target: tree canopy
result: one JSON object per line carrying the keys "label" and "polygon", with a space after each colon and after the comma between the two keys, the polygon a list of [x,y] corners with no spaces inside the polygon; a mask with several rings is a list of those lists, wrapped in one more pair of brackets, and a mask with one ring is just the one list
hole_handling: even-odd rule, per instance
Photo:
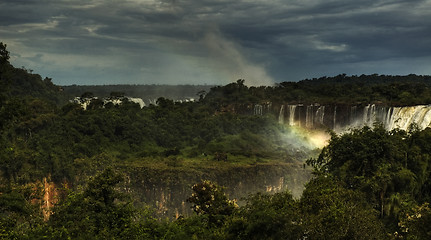
{"label": "tree canopy", "polygon": [[[228,172],[226,181],[237,180],[238,168],[256,175],[269,174],[259,169],[266,166],[288,167],[298,171],[303,168],[304,158],[313,154],[313,150],[299,144],[300,139],[286,140],[286,135],[293,134],[295,130],[279,124],[274,113],[251,114],[250,107],[286,103],[309,103],[352,104],[377,102],[388,105],[431,104],[430,77],[413,75],[401,76],[368,75],[352,76],[341,75],[297,82],[284,82],[275,86],[261,87],[248,87],[243,79],[224,86],[215,86],[208,92],[197,91],[200,101],[180,103],[164,97],[158,98],[157,102],[141,109],[137,103],[126,101],[119,105],[105,104],[99,99],[93,99],[85,110],[78,104],[69,102],[58,86],[27,69],[12,67],[6,45],[0,42],[0,237],[4,239],[284,239],[430,239],[431,161],[431,128],[420,130],[413,125],[408,131],[394,130],[388,132],[379,124],[332,135],[328,145],[322,149],[319,156],[309,158],[308,162],[314,169],[314,178],[306,185],[302,196],[294,197],[288,189],[274,194],[262,193],[252,194],[243,199],[230,199],[223,187],[204,178],[209,175],[202,166],[209,165],[216,173]],[[187,200],[195,214],[179,216],[174,219],[161,218],[130,190],[131,178],[136,177],[141,185],[155,185],[167,173],[166,182],[185,182],[185,169],[203,180],[194,185],[190,184],[190,196],[181,200],[186,205]],[[46,179],[50,179],[57,188],[56,200],[49,202],[50,187]],[[45,214],[41,202],[53,204],[49,218]],[[122,97],[125,90],[112,91],[112,97]],[[95,97],[90,91],[84,91],[76,96]],[[162,195],[157,200],[162,209],[163,201],[169,198]]]}

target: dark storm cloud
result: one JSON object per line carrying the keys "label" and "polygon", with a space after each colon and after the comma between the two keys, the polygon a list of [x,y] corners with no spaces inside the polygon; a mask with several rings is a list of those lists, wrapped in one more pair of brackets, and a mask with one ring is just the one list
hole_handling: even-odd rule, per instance
{"label": "dark storm cloud", "polygon": [[246,0],[239,1],[179,0],[163,1],[141,0],[126,1],[80,0],[55,0],[27,1],[6,0],[0,3],[0,41],[7,43],[13,55],[13,62],[34,69],[44,75],[54,77],[54,81],[61,84],[143,83],[226,83],[243,77],[252,84],[269,84],[273,81],[296,80],[324,75],[373,73],[394,74],[431,74],[428,66],[431,61],[431,0],[404,1],[372,0],[359,1],[347,0],[327,0],[323,1],[299,0],[280,1]]}

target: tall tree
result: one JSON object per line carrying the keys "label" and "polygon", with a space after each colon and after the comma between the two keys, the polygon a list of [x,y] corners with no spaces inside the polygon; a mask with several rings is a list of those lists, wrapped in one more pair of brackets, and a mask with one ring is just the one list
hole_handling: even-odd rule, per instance
{"label": "tall tree", "polygon": [[303,218],[303,223],[305,230],[305,236],[310,239],[385,239],[385,232],[382,224],[377,217],[378,213],[366,200],[364,194],[359,191],[344,188],[342,183],[338,181],[330,175],[320,175],[308,183],[304,192],[300,200],[300,204]]}
{"label": "tall tree", "polygon": [[54,210],[54,214],[50,217],[50,222],[54,228],[61,231],[54,232],[54,236],[63,238],[94,239],[117,239],[125,236],[129,231],[132,224],[132,218],[134,214],[131,204],[124,195],[117,190],[117,185],[122,180],[122,176],[109,168],[104,171],[90,180],[86,188],[81,192],[71,192],[65,200],[61,202]]}
{"label": "tall tree", "polygon": [[9,63],[9,57],[10,59],[9,53],[6,49],[7,45],[2,42],[0,42],[0,64],[1,66],[5,64]]}
{"label": "tall tree", "polygon": [[192,189],[193,191],[192,196],[187,199],[187,201],[193,204],[192,208],[196,213],[200,215],[204,215],[208,216],[208,223],[212,225],[213,224],[220,226],[224,221],[226,216],[231,215],[235,207],[235,201],[228,199],[221,187],[207,180],[203,181],[203,182],[193,185]]}

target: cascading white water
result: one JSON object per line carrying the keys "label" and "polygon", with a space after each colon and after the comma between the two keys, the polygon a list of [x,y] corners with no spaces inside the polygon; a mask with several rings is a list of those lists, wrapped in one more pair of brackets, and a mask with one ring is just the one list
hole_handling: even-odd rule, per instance
{"label": "cascading white water", "polygon": [[140,108],[142,108],[146,106],[145,102],[140,98],[137,98],[127,97],[128,100],[134,103],[135,103],[139,104]]}
{"label": "cascading white water", "polygon": [[306,107],[306,128],[313,128],[314,124],[313,125],[314,121],[314,118],[313,105],[310,105]]}
{"label": "cascading white water", "polygon": [[386,117],[384,123],[384,124],[387,129],[389,125],[390,127],[391,117],[393,113],[394,108],[390,108],[387,110]]}
{"label": "cascading white water", "polygon": [[423,105],[404,107],[386,107],[382,106],[378,107],[374,105],[369,105],[364,108],[362,119],[362,122],[358,125],[361,126],[366,125],[371,127],[375,122],[381,122],[387,130],[392,130],[396,128],[404,130],[407,130],[413,123],[417,124],[420,129],[424,129],[430,125],[431,121],[431,105]]}
{"label": "cascading white water", "polygon": [[316,114],[316,116],[315,117],[320,125],[323,125],[324,123],[324,122],[325,106],[321,106],[317,109]]}
{"label": "cascading white water", "polygon": [[158,104],[157,103],[157,99],[148,99],[150,105],[152,105],[157,106]]}
{"label": "cascading white water", "polygon": [[[103,98],[101,99],[103,103],[103,107],[105,107],[106,104],[111,103],[115,105],[121,105],[124,101],[128,101],[139,104],[140,108],[142,108],[146,106],[144,102],[141,98],[123,97],[119,98]],[[70,101],[81,105],[84,110],[87,110],[87,108],[91,103],[93,100],[97,100],[100,98],[95,97],[89,98],[85,98],[77,97]]]}
{"label": "cascading white water", "polygon": [[355,123],[356,117],[357,106],[352,106],[350,109],[349,122],[351,125]]}
{"label": "cascading white water", "polygon": [[279,116],[278,120],[279,124],[284,124],[284,105],[281,105],[280,112],[279,111]]}
{"label": "cascading white water", "polygon": [[425,129],[425,128],[430,126],[431,120],[431,105],[418,105],[420,106],[402,107],[394,107],[393,109],[389,109],[388,116],[391,111],[390,116],[385,123],[386,129],[391,130],[395,128],[406,130],[414,123],[421,129]]}
{"label": "cascading white water", "polygon": [[298,105],[288,105],[289,113],[289,124],[290,126],[294,126],[295,124],[295,113],[297,106]]}
{"label": "cascading white water", "polygon": [[377,120],[377,115],[376,108],[375,104],[372,104],[369,109],[368,118],[368,120],[366,124],[369,126],[372,126]]}
{"label": "cascading white water", "polygon": [[256,104],[254,107],[254,115],[263,115],[263,106],[259,104]]}
{"label": "cascading white water", "polygon": [[364,109],[363,115],[363,119],[362,123],[363,125],[372,126],[377,120],[376,107],[373,103],[372,105],[368,104]]}
{"label": "cascading white water", "polygon": [[[427,127],[431,127],[431,105],[423,105],[403,107],[393,107],[377,106],[373,104],[365,106],[362,113],[362,116],[356,116],[357,120],[353,120],[355,114],[351,113],[350,125],[345,128],[368,126],[372,127],[373,123],[379,122],[383,124],[388,131],[392,130],[396,128],[406,130],[413,124],[417,125],[419,129],[424,129]],[[334,120],[335,123],[335,117]]]}
{"label": "cascading white water", "polygon": [[[312,105],[305,106],[301,104],[297,105],[281,105],[278,121],[283,125],[286,119],[288,125],[310,128],[320,127],[328,123],[333,126],[326,126],[337,131],[344,131],[353,128],[360,128],[364,126],[373,127],[374,123],[382,123],[387,130],[392,130],[396,128],[403,130],[407,130],[413,123],[417,125],[419,129],[424,129],[431,126],[431,105],[423,105],[403,107],[390,107],[379,105],[371,104],[364,106],[352,106],[348,108],[333,106],[333,112],[328,114],[326,106]],[[256,105],[254,111],[255,115],[261,115],[263,110],[261,105]]]}

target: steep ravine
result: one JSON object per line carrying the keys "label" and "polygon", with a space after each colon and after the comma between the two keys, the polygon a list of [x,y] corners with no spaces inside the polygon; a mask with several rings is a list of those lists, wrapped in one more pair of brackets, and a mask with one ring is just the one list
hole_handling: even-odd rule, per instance
{"label": "steep ravine", "polygon": [[[252,193],[261,192],[275,193],[287,189],[299,198],[305,183],[311,178],[311,170],[305,167],[302,162],[290,163],[273,162],[266,163],[235,165],[226,162],[224,166],[188,167],[181,166],[173,167],[158,167],[141,165],[136,167],[122,166],[121,171],[127,173],[127,183],[123,186],[139,200],[146,203],[155,208],[158,215],[170,217],[190,214],[190,205],[185,201],[191,194],[191,185],[203,180],[210,180],[224,187],[230,199],[241,199]],[[268,103],[246,109],[252,110],[251,114],[262,115],[269,113],[275,115],[280,123],[287,127],[293,126],[305,129],[330,129],[340,132],[353,128],[365,126],[371,126],[376,122],[382,123],[388,131],[397,128],[405,130],[414,122],[421,130],[431,125],[431,105],[396,107],[372,104],[362,105],[331,105],[325,106],[318,104],[312,104],[308,105],[300,104],[293,105],[285,104],[280,105]]]}
{"label": "steep ravine", "polygon": [[140,201],[148,204],[155,209],[158,216],[177,217],[180,215],[187,215],[191,213],[189,204],[185,201],[192,194],[191,186],[203,180],[209,180],[225,187],[225,191],[230,199],[237,199],[241,204],[241,199],[253,193],[262,192],[273,193],[283,191],[287,189],[292,192],[294,196],[299,197],[302,192],[304,185],[311,177],[311,171],[302,164],[296,163],[258,163],[260,164],[248,165],[230,166],[218,168],[211,167],[195,169],[174,168],[156,168],[147,166],[133,167],[124,166],[119,169],[127,174],[127,181],[123,184],[122,188],[130,193]]}

